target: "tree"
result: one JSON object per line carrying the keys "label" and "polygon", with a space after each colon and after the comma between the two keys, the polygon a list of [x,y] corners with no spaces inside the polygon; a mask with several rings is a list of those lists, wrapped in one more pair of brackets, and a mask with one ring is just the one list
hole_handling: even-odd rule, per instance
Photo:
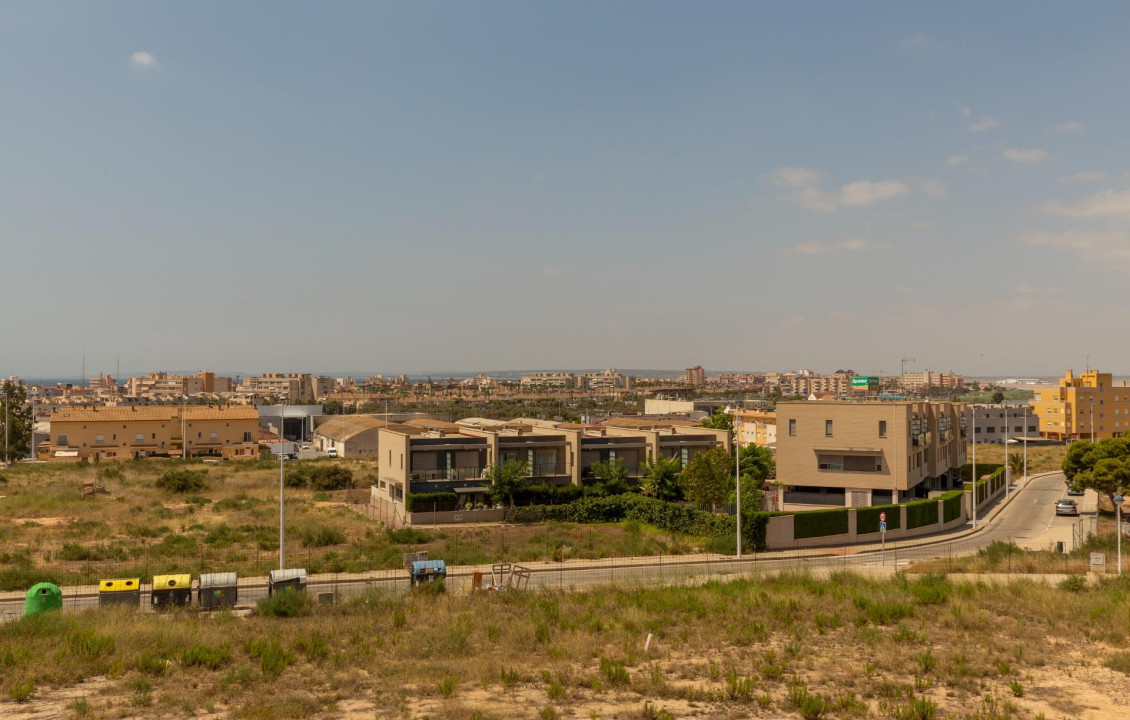
{"label": "tree", "polygon": [[734,481],[732,458],[725,449],[717,447],[708,451],[697,454],[689,461],[680,474],[680,483],[687,498],[701,505],[710,505],[712,510],[725,501]]}
{"label": "tree", "polygon": [[975,381],[970,384],[970,388],[972,391],[979,392],[981,389],[980,383]]}
{"label": "tree", "polygon": [[657,457],[654,461],[642,463],[641,468],[643,474],[640,480],[640,493],[646,496],[668,501],[678,501],[681,497],[681,490],[679,484],[679,474],[680,470],[679,461],[673,458]]}
{"label": "tree", "polygon": [[[33,415],[31,407],[27,402],[26,386],[9,381],[4,381],[0,393],[0,458],[8,462],[31,455],[31,440],[33,425]],[[4,452],[4,437],[7,438],[7,453]]]}
{"label": "tree", "polygon": [[1019,453],[1010,453],[1008,457],[1008,466],[1011,477],[1021,477],[1024,472],[1024,461],[1023,456]]}
{"label": "tree", "polygon": [[1108,438],[1097,442],[1079,441],[1072,444],[1062,464],[1062,468],[1068,484],[1078,488],[1091,489],[1108,497],[1113,505],[1115,495],[1130,493],[1130,438]]}
{"label": "tree", "polygon": [[596,462],[592,466],[592,472],[599,481],[592,486],[593,493],[597,495],[606,496],[622,494],[630,490],[627,481],[627,471],[620,458],[610,458],[609,460]]}
{"label": "tree", "polygon": [[528,473],[527,463],[516,460],[507,460],[501,465],[492,465],[486,472],[486,478],[491,484],[491,496],[495,501],[508,500],[510,507],[515,507],[514,494],[525,484]]}
{"label": "tree", "polygon": [[718,409],[710,417],[702,419],[702,427],[716,429],[721,429],[733,432],[733,416],[724,409]]}
{"label": "tree", "polygon": [[[772,452],[767,448],[756,446],[751,443],[740,449],[740,464],[741,476],[740,481],[742,504],[744,508],[760,509],[763,496],[764,483],[776,465]],[[726,501],[736,505],[737,495],[732,485]]]}
{"label": "tree", "polygon": [[993,404],[999,404],[1003,403],[1005,397],[1003,392],[998,390],[993,393],[991,397]]}

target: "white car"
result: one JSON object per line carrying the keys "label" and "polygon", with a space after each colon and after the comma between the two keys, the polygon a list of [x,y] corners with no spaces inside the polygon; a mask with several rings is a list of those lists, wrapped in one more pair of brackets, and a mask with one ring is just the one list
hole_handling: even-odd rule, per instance
{"label": "white car", "polygon": [[329,458],[337,458],[338,454],[336,448],[332,447],[326,451],[326,456]]}

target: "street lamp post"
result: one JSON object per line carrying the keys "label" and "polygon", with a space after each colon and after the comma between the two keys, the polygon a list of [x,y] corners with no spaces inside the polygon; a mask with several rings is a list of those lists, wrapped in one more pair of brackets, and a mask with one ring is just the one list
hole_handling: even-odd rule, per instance
{"label": "street lamp post", "polygon": [[1009,460],[1009,450],[1008,446],[1009,442],[1008,432],[1009,424],[1008,411],[1007,404],[1002,401],[1004,408],[1004,436],[1003,440],[1004,454],[1004,474],[1006,494],[1006,500],[1009,494],[1010,471]]}
{"label": "street lamp post", "polygon": [[280,502],[279,519],[279,570],[285,570],[285,501],[284,497],[285,475],[284,467],[285,457],[284,449],[285,437],[284,433],[285,421],[285,404],[283,404],[280,414],[279,443],[280,472],[279,477],[279,498]]}
{"label": "street lamp post", "polygon": [[1114,497],[1114,502],[1116,509],[1116,524],[1117,546],[1117,574],[1121,575],[1122,568],[1121,547],[1122,525],[1121,514],[1122,504],[1124,499],[1122,495],[1118,495]]}
{"label": "street lamp post", "polygon": [[976,465],[976,404],[971,405],[972,413],[972,428],[971,432],[972,440],[972,483],[973,487],[972,496],[972,527],[976,529],[977,515],[977,495],[978,493]]}
{"label": "street lamp post", "polygon": [[740,485],[740,429],[739,432],[735,432],[735,461],[736,483],[736,558],[741,558],[742,549],[741,526],[742,528],[741,508]]}

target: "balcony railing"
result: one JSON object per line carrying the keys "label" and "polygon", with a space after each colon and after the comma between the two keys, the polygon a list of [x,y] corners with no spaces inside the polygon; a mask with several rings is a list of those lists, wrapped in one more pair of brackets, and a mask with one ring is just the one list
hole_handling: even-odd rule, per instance
{"label": "balcony railing", "polygon": [[483,468],[479,467],[461,467],[447,469],[427,470],[411,471],[411,481],[448,481],[478,479],[482,477],[483,472]]}
{"label": "balcony railing", "polygon": [[567,463],[548,462],[546,463],[535,463],[529,470],[527,477],[542,477],[563,476],[571,474],[570,468]]}

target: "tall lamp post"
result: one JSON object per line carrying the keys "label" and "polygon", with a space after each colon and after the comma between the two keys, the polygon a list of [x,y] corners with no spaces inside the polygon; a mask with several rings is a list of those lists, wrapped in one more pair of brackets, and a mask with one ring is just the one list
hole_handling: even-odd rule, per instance
{"label": "tall lamp post", "polygon": [[1116,525],[1117,547],[1117,572],[1120,576],[1122,569],[1121,546],[1122,526],[1121,511],[1124,498],[1121,494],[1114,496],[1114,502],[1116,510]]}
{"label": "tall lamp post", "polygon": [[742,540],[741,533],[742,525],[741,508],[740,485],[740,424],[735,432],[735,461],[736,485],[736,557],[740,559],[742,552]]}
{"label": "tall lamp post", "polygon": [[1007,404],[1002,401],[1004,408],[1004,435],[1003,439],[1004,457],[1004,475],[1006,494],[1006,500],[1009,494],[1010,473],[1009,458],[1009,450],[1008,446],[1009,442],[1009,421]]}
{"label": "tall lamp post", "polygon": [[978,479],[976,469],[976,404],[971,405],[972,413],[972,429],[971,433],[972,447],[972,482],[973,486],[972,499],[972,526],[975,530],[977,519],[977,501],[978,487],[977,483]]}
{"label": "tall lamp post", "polygon": [[284,498],[285,474],[284,468],[285,456],[284,449],[285,437],[284,433],[285,423],[285,400],[280,413],[279,440],[279,456],[280,462],[279,485],[279,498],[280,502],[279,519],[279,570],[285,570],[285,502]]}

